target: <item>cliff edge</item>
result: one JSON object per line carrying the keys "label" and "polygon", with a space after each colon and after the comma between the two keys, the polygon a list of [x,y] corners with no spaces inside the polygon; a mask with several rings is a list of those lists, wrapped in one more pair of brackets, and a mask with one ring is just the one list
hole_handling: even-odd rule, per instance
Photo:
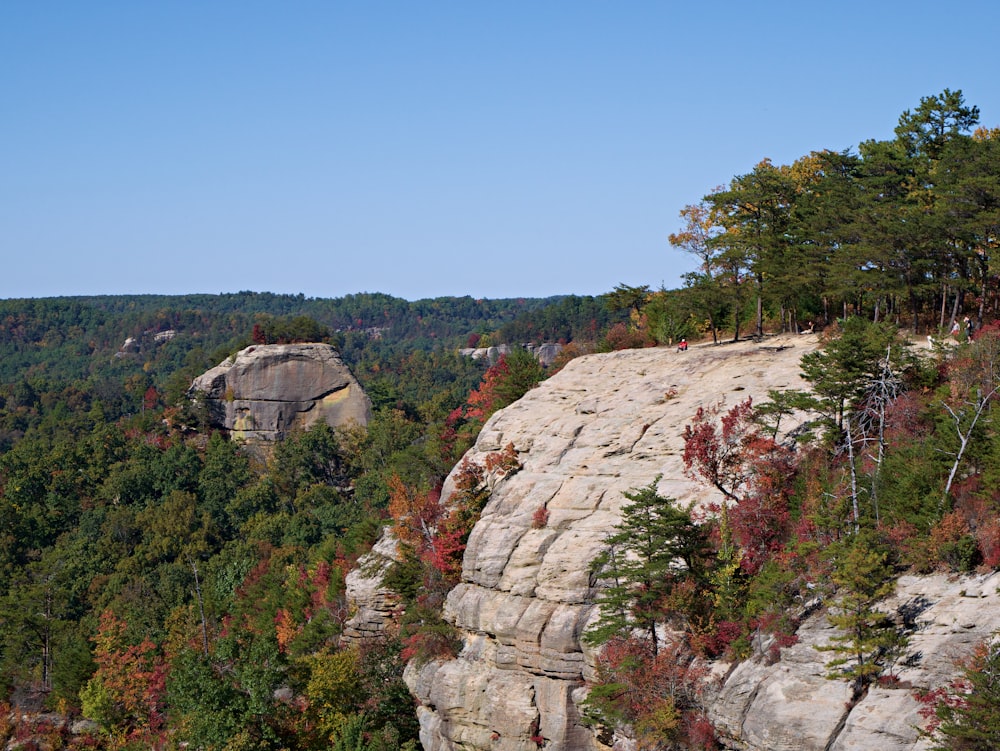
{"label": "cliff edge", "polygon": [[[800,358],[820,345],[814,335],[691,348],[683,353],[663,348],[625,351],[582,357],[489,420],[468,455],[478,461],[512,441],[524,468],[497,486],[468,540],[461,583],[448,595],[444,616],[464,635],[464,648],[458,658],[408,668],[407,681],[420,703],[421,742],[426,751],[465,749],[536,751],[540,736],[547,750],[568,751],[609,748],[580,720],[579,703],[585,696],[584,682],[593,676],[593,655],[580,639],[593,613],[594,584],[588,566],[620,517],[625,491],[644,486],[660,474],[659,492],[683,503],[716,501],[715,493],[684,476],[682,431],[700,406],[732,405],[749,397],[761,402],[772,389],[806,388],[799,371]],[[862,701],[851,707],[848,684],[825,679],[825,656],[813,646],[828,641],[833,632],[821,610],[804,620],[797,645],[781,651],[780,660],[752,660],[736,665],[718,665],[710,715],[727,747],[755,751],[797,750],[802,751],[916,751],[922,747],[916,726],[921,722],[912,688],[873,688]],[[891,606],[907,613],[914,630],[900,676],[907,687],[938,686],[957,671],[952,660],[1000,625],[999,575],[990,578],[904,577]],[[548,509],[548,523],[539,529],[531,524],[539,507]]]}

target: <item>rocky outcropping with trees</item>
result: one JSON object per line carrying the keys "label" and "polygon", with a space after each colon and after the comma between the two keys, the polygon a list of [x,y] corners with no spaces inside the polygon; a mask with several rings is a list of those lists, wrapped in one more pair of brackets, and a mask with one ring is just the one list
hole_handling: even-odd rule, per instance
{"label": "rocky outcropping with trees", "polygon": [[603,746],[581,719],[582,686],[593,676],[593,655],[580,640],[588,621],[594,617],[595,581],[589,567],[621,513],[627,491],[661,477],[658,489],[680,501],[704,504],[717,497],[688,478],[681,459],[683,426],[699,408],[765,398],[769,389],[801,388],[798,359],[818,346],[817,337],[803,336],[783,350],[773,341],[767,349],[751,341],[720,347],[699,347],[682,354],[666,349],[629,350],[579,358],[487,422],[469,456],[475,461],[513,441],[523,468],[496,488],[467,544],[461,583],[448,597],[444,616],[464,634],[464,648],[459,658],[410,667],[409,682],[421,703],[422,744],[430,751],[457,747],[522,751],[537,748],[536,738],[545,738],[546,748],[567,751]]}
{"label": "rocky outcropping with trees", "polygon": [[[448,594],[443,616],[462,636],[462,650],[453,658],[410,664],[406,679],[420,703],[421,742],[428,751],[456,748],[513,751],[631,748],[635,742],[594,720],[587,693],[600,678],[597,652],[584,638],[598,620],[599,580],[591,562],[600,555],[636,488],[645,487],[684,506],[718,510],[722,492],[698,481],[683,459],[685,427],[699,410],[723,410],[751,399],[762,403],[772,391],[803,388],[800,357],[818,349],[818,337],[806,335],[677,352],[661,349],[623,351],[579,358],[486,423],[467,459],[478,462],[512,442],[521,468],[497,484],[467,542],[461,583]],[[904,576],[877,609],[906,637],[885,680],[866,682],[862,693],[847,673],[836,677],[831,647],[843,634],[832,617],[840,606],[823,600],[828,588],[793,607],[797,633],[786,642],[762,629],[750,642],[741,661],[725,657],[701,661],[695,689],[718,742],[728,748],[758,751],[781,749],[916,751],[932,747],[918,730],[927,724],[928,706],[916,698],[958,676],[959,661],[1000,626],[999,574],[959,575]],[[776,435],[785,442],[801,428],[803,414],[785,416]],[[445,498],[454,488],[454,472],[444,490]]]}

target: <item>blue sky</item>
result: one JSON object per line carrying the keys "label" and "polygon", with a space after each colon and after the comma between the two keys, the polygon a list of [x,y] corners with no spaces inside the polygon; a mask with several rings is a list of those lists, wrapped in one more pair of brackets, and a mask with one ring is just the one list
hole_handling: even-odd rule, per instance
{"label": "blue sky", "polygon": [[767,157],[785,164],[816,149],[854,149],[863,139],[891,137],[900,113],[945,88],[961,89],[987,126],[1000,126],[997,44],[1000,4],[987,0],[948,6],[939,2],[611,2],[573,1],[344,2],[4,0],[0,13],[0,298],[84,294],[274,291],[329,297],[368,291],[416,299],[450,294],[490,298],[604,293],[619,284],[677,287],[691,260],[669,247],[667,236],[679,228],[678,210]]}

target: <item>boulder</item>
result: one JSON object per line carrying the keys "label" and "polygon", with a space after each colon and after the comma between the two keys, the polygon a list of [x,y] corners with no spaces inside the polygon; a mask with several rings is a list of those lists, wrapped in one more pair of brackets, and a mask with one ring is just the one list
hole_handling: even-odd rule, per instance
{"label": "boulder", "polygon": [[212,424],[227,431],[235,438],[270,441],[281,439],[294,430],[307,428],[321,421],[335,427],[356,423],[364,426],[371,417],[371,403],[358,382],[332,346],[318,343],[303,344],[259,345],[248,347],[195,379],[189,391],[189,397],[206,400]]}

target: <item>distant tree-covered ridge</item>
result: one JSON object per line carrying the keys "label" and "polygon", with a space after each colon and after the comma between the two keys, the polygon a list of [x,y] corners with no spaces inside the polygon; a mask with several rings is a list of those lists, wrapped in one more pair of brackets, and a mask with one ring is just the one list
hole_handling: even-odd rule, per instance
{"label": "distant tree-covered ridge", "polygon": [[[81,378],[101,369],[129,337],[134,338],[149,372],[168,373],[183,365],[186,354],[199,349],[209,352],[250,343],[252,327],[261,320],[306,317],[333,332],[341,332],[346,353],[363,348],[364,338],[374,335],[391,342],[406,341],[409,349],[429,350],[442,345],[463,346],[471,332],[489,333],[525,314],[556,302],[561,298],[494,300],[448,297],[411,302],[383,294],[367,293],[329,299],[267,293],[243,292],[227,294],[90,296],[0,300],[0,383],[7,383],[25,375],[45,374],[61,378]],[[169,330],[179,332],[175,339],[155,347],[152,335]]]}
{"label": "distant tree-covered ridge", "polygon": [[366,293],[331,299],[241,291],[230,294],[88,296],[0,300],[0,449],[44,419],[56,420],[63,410],[82,414],[98,406],[105,420],[180,402],[194,378],[251,343],[320,340],[334,344],[377,406],[397,407],[412,417],[454,409],[477,384],[487,365],[456,354],[471,341],[524,344],[548,341],[595,341],[614,317],[597,297],[522,298],[498,300],[446,297],[411,302],[380,293]]}

